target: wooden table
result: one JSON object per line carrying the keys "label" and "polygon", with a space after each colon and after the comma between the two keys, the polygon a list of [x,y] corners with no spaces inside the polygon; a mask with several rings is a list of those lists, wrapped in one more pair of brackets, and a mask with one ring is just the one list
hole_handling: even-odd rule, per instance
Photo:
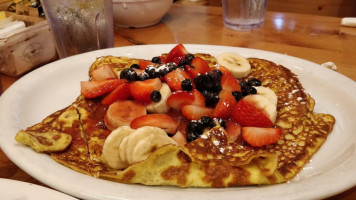
{"label": "wooden table", "polygon": [[[330,61],[334,62],[338,68],[338,72],[356,81],[356,28],[340,27],[341,18],[298,14],[292,14],[272,12],[267,13],[265,25],[260,29],[249,32],[240,32],[231,30],[224,27],[222,19],[222,11],[220,7],[174,5],[170,11],[162,20],[159,24],[150,27],[138,29],[133,29],[115,28],[115,46],[126,46],[131,45],[181,43],[190,44],[204,44],[223,45],[258,49],[276,52],[302,58],[320,64]],[[44,185],[20,169],[6,157],[2,151],[0,151],[0,178],[6,178],[34,183]],[[329,200],[340,199],[347,200],[356,199],[356,186],[344,192],[329,198]],[[4,89],[6,89],[19,78],[0,75]]]}

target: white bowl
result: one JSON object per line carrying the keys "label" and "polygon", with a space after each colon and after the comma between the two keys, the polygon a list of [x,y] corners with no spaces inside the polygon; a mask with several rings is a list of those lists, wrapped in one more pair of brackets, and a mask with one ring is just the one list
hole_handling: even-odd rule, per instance
{"label": "white bowl", "polygon": [[173,3],[173,0],[113,0],[113,7],[114,25],[121,27],[130,28],[132,27],[137,28],[150,26],[158,23],[161,19],[168,11],[171,7]]}

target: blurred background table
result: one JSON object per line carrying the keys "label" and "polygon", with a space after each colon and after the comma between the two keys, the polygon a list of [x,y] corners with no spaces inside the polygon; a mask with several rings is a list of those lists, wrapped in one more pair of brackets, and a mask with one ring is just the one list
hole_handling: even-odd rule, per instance
{"label": "blurred background table", "polygon": [[[150,27],[135,29],[115,28],[115,46],[119,47],[123,46],[153,44],[169,44],[173,43],[221,45],[259,49],[290,55],[311,61],[320,64],[330,61],[334,62],[338,68],[338,72],[356,81],[356,28],[344,27],[340,26],[341,18],[337,17],[278,12],[267,12],[265,25],[260,29],[248,32],[239,32],[228,29],[224,27],[222,19],[222,11],[221,7],[194,5],[187,5],[176,3],[159,24]],[[34,183],[43,185],[20,169],[6,157],[2,151],[0,151],[0,178],[6,178]],[[327,200],[334,200],[338,199],[347,200],[356,199],[356,186],[342,193],[329,198]],[[12,77],[0,74],[3,87],[5,90],[20,77]]]}

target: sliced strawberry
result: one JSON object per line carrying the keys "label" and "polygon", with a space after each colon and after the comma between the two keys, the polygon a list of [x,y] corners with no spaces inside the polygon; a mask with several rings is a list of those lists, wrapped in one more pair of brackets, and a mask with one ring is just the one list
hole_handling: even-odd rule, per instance
{"label": "sliced strawberry", "polygon": [[186,138],[181,132],[177,131],[172,138],[174,140],[178,143],[178,145],[183,147],[187,142]]}
{"label": "sliced strawberry", "polygon": [[243,99],[240,99],[234,107],[231,114],[232,118],[239,124],[242,126],[264,127],[271,127],[274,123],[264,114],[262,110],[257,108]]}
{"label": "sliced strawberry", "polygon": [[241,91],[241,87],[238,81],[230,74],[226,74],[228,73],[224,74],[223,75],[221,78],[221,85],[223,89],[230,92],[237,91]]}
{"label": "sliced strawberry", "polygon": [[232,121],[226,121],[226,126],[225,130],[227,133],[227,134],[232,141],[234,141],[240,136],[241,132],[241,126],[236,123]]}
{"label": "sliced strawberry", "polygon": [[179,68],[178,68],[165,75],[164,78],[165,82],[168,84],[171,89],[175,91],[180,90],[182,90],[181,85],[182,81],[186,79],[190,79],[189,75],[183,70]]}
{"label": "sliced strawberry", "polygon": [[205,98],[198,90],[194,89],[192,92],[192,93],[194,97],[194,102],[191,103],[191,105],[205,106]]}
{"label": "sliced strawberry", "polygon": [[188,53],[188,52],[182,44],[179,44],[175,46],[168,54],[166,59],[166,63],[173,62],[177,64],[178,65],[180,60],[184,59],[185,57]]}
{"label": "sliced strawberry", "polygon": [[205,104],[205,99],[204,97],[199,91],[194,89],[192,92],[182,91],[175,92],[168,97],[166,104],[170,107],[177,111],[181,110],[181,108],[185,105],[197,105],[204,106]]}
{"label": "sliced strawberry", "polygon": [[190,120],[198,120],[202,118],[204,116],[211,116],[214,110],[213,108],[209,108],[204,106],[192,105],[186,105],[182,107],[182,112],[183,116]]}
{"label": "sliced strawberry", "polygon": [[194,101],[194,97],[192,93],[191,92],[183,91],[179,91],[170,95],[167,100],[166,104],[170,107],[177,111],[181,109],[182,106],[190,104]]}
{"label": "sliced strawberry", "polygon": [[89,98],[95,98],[103,95],[109,92],[110,92],[123,83],[124,80],[114,79],[107,79],[109,80],[91,81],[82,81],[81,84],[81,93],[84,97]]}
{"label": "sliced strawberry", "polygon": [[117,75],[116,74],[113,70],[111,66],[109,65],[103,65],[103,66],[92,71],[91,74],[90,74],[93,80],[97,81],[109,79],[118,79]]}
{"label": "sliced strawberry", "polygon": [[161,61],[161,63],[167,63],[166,60],[166,58],[162,56],[159,56],[159,57]]}
{"label": "sliced strawberry", "polygon": [[261,147],[265,145],[274,144],[272,143],[277,143],[282,134],[282,132],[280,128],[269,128],[249,127],[243,127],[242,130],[242,137],[246,142],[252,146],[257,147]]}
{"label": "sliced strawberry", "polygon": [[104,97],[101,102],[101,103],[105,105],[109,105],[115,102],[115,101],[126,100],[130,97],[130,94],[129,83],[125,82],[124,83],[120,85],[115,89]]}
{"label": "sliced strawberry", "polygon": [[166,114],[147,114],[149,115],[144,115],[137,118],[133,120],[132,121],[130,125],[131,128],[136,129],[145,126],[149,126],[156,127],[160,128],[164,130],[168,133],[173,134],[176,132],[177,128],[177,123],[173,118]]}
{"label": "sliced strawberry", "polygon": [[191,64],[198,73],[202,74],[206,73],[210,71],[210,68],[208,64],[205,60],[200,57],[196,57],[192,60]]}
{"label": "sliced strawberry", "polygon": [[185,70],[191,79],[193,79],[200,74],[194,69],[188,65],[186,65],[185,68]]}
{"label": "sliced strawberry", "polygon": [[131,95],[134,99],[139,101],[143,103],[149,103],[152,101],[150,96],[151,94],[154,90],[158,90],[159,91],[162,85],[162,83],[160,79],[158,78],[154,78],[156,79],[148,79],[144,81],[137,81],[131,82],[129,86]]}
{"label": "sliced strawberry", "polygon": [[139,66],[141,70],[145,70],[147,66],[151,65],[154,66],[154,65],[155,64],[150,61],[144,60],[140,60],[139,62]]}
{"label": "sliced strawberry", "polygon": [[229,117],[232,109],[236,103],[236,101],[233,95],[229,92],[225,90],[221,90],[219,94],[219,101],[215,107],[213,114],[213,117],[225,119]]}

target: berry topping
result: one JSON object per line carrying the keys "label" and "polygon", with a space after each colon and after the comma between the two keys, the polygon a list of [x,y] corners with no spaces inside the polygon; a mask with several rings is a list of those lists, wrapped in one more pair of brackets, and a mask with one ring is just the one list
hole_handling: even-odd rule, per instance
{"label": "berry topping", "polygon": [[187,141],[190,142],[196,140],[201,134],[202,136],[203,130],[204,132],[204,127],[201,122],[196,121],[192,121],[188,124],[187,129]]}
{"label": "berry topping", "polygon": [[114,79],[107,79],[109,80],[92,81],[82,81],[81,84],[81,93],[84,97],[89,98],[95,98],[103,95],[112,91],[124,82],[126,82],[124,80]]}
{"label": "berry topping", "polygon": [[190,65],[194,67],[193,68],[199,73],[202,74],[206,73],[210,71],[210,68],[207,62],[201,58],[200,57],[196,57],[191,61]]}
{"label": "berry topping", "polygon": [[110,79],[117,79],[116,73],[115,73],[110,65],[105,65],[92,71],[90,75],[91,75],[92,79],[96,81]]}
{"label": "berry topping", "polygon": [[182,112],[183,116],[187,118],[189,120],[198,120],[202,118],[204,116],[211,116],[214,110],[213,108],[208,108],[203,106],[193,105],[186,105],[182,107]]}
{"label": "berry topping", "polygon": [[235,141],[241,134],[241,129],[242,127],[236,123],[231,121],[227,121],[226,124],[226,128],[225,130],[230,139],[230,140]]}
{"label": "berry topping", "polygon": [[185,57],[185,61],[186,60],[188,64],[192,64],[191,63],[195,56],[194,55],[189,53],[189,55],[188,53]]}
{"label": "berry topping", "polygon": [[203,97],[204,95],[205,101],[205,105],[208,107],[214,107],[219,101],[219,93],[207,91],[205,90],[203,91],[202,92]]}
{"label": "berry topping", "polygon": [[170,72],[176,69],[177,69],[177,65],[174,63],[168,63],[167,66],[168,67]]}
{"label": "berry topping", "polygon": [[160,64],[161,62],[161,61],[160,57],[156,56],[158,57],[153,57],[151,61],[153,63],[155,63]]}
{"label": "berry topping", "polygon": [[221,77],[223,74],[220,70],[216,69],[213,70],[209,72],[209,73],[212,78],[216,81],[220,82],[221,78]]}
{"label": "berry topping", "polygon": [[129,81],[134,81],[138,80],[138,76],[136,71],[134,69],[130,68],[125,68],[127,69],[122,70],[120,74],[120,79],[125,79]]}
{"label": "berry topping", "polygon": [[140,60],[139,63],[139,68],[143,70],[145,70],[148,66],[152,66],[153,68],[154,64],[155,63],[145,60]]}
{"label": "berry topping", "polygon": [[219,93],[219,101],[215,107],[213,114],[213,117],[217,118],[221,118],[225,119],[229,117],[232,109],[236,102],[235,98],[234,97],[230,92],[223,90]]}
{"label": "berry topping", "polygon": [[148,79],[144,81],[135,81],[130,83],[130,91],[131,95],[134,99],[139,101],[143,103],[149,103],[152,101],[151,98],[151,93],[155,90],[160,90],[162,83],[159,78],[154,78],[156,79]]}
{"label": "berry topping", "polygon": [[135,68],[136,69],[140,69],[140,68],[139,64],[133,64],[129,67],[132,69]]}
{"label": "berry topping", "polygon": [[175,91],[180,90],[182,90],[181,85],[183,80],[188,79],[190,78],[188,74],[183,70],[179,68],[176,69],[169,73],[165,76],[164,77],[165,82],[168,84],[171,89]]}
{"label": "berry topping", "polygon": [[203,116],[200,120],[200,121],[205,128],[212,127],[216,126],[215,125],[215,122],[213,121],[211,117],[207,116]]}
{"label": "berry topping", "polygon": [[150,96],[151,100],[154,102],[159,102],[161,99],[161,94],[158,90],[154,90],[154,92],[153,90]]}
{"label": "berry topping", "polygon": [[223,76],[221,78],[221,85],[223,89],[230,92],[237,91],[241,91],[241,88],[239,82],[230,74],[223,74]]}
{"label": "berry topping", "polygon": [[261,81],[255,78],[250,78],[252,79],[248,80],[248,84],[251,86],[261,86]]}
{"label": "berry topping", "polygon": [[233,91],[232,94],[234,97],[237,103],[239,101],[244,97],[241,91]]}
{"label": "berry topping", "polygon": [[129,85],[126,81],[121,84],[115,89],[104,97],[101,102],[101,103],[105,105],[109,105],[115,102],[115,101],[119,101],[128,99],[130,96],[130,92]]}
{"label": "berry topping", "polygon": [[151,126],[160,128],[164,130],[168,133],[173,134],[176,132],[177,128],[177,123],[173,118],[166,114],[147,114],[149,115],[144,115],[137,118],[133,119],[130,125],[131,128],[136,129],[145,126]]}
{"label": "berry topping", "polygon": [[268,128],[250,127],[243,127],[242,130],[242,136],[245,141],[252,146],[257,147],[262,147],[262,146],[271,144],[276,143],[279,139],[281,137],[282,133],[281,129],[277,128]]}
{"label": "berry topping", "polygon": [[193,79],[199,75],[199,73],[194,69],[188,65],[185,65],[184,71],[185,70],[186,71],[189,76],[189,77]]}
{"label": "berry topping", "polygon": [[242,126],[263,127],[269,127],[273,125],[273,123],[269,118],[269,117],[264,114],[262,110],[254,106],[243,99],[238,102],[237,103],[234,107],[231,114],[232,118],[240,125]]}
{"label": "berry topping", "polygon": [[148,77],[151,79],[160,77],[160,73],[157,71],[155,67],[150,65],[151,66],[148,66],[146,67],[144,72],[147,73]]}
{"label": "berry topping", "polygon": [[195,90],[191,91],[193,92],[181,91],[179,91],[172,94],[168,97],[167,101],[167,105],[175,110],[179,111],[185,105],[194,105],[205,106],[205,100],[203,96],[199,91]]}
{"label": "berry topping", "polygon": [[182,44],[177,44],[168,54],[166,60],[167,63],[173,62],[177,64],[178,65],[180,60],[183,60],[188,53],[188,52]]}
{"label": "berry topping", "polygon": [[189,91],[191,91],[193,89],[193,85],[190,79],[186,79],[182,81],[181,86],[182,90]]}

